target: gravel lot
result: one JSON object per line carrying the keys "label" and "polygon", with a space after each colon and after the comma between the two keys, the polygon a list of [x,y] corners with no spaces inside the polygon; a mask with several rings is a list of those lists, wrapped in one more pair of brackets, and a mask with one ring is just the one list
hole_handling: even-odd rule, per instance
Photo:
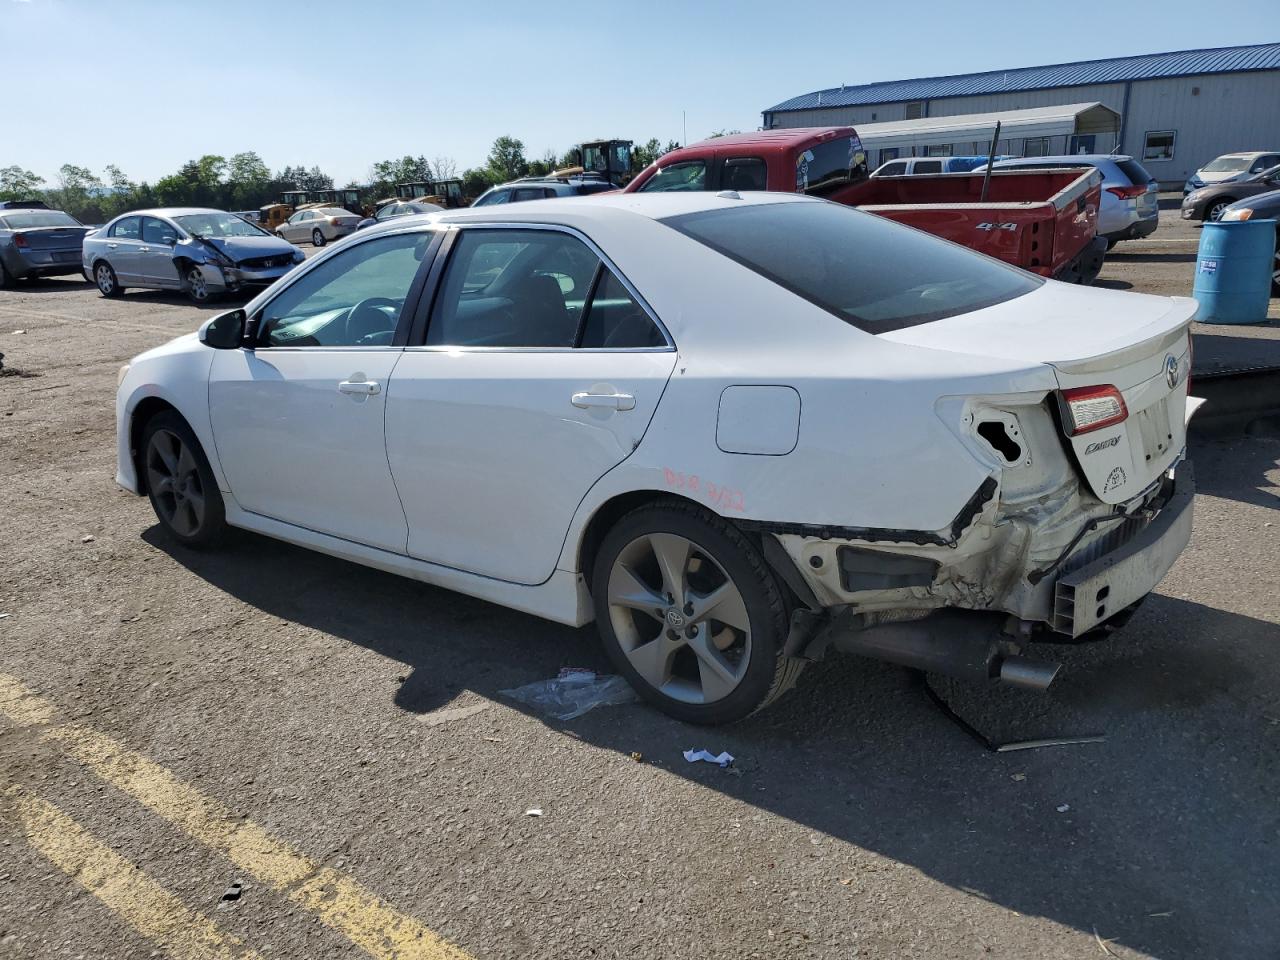
{"label": "gravel lot", "polygon": [[[991,755],[942,716],[903,670],[849,658],[819,664],[770,712],[715,732],[684,726],[637,704],[603,709],[562,724],[516,708],[498,692],[575,665],[606,669],[591,628],[577,631],[246,534],[218,555],[173,549],[158,532],[148,504],[114,488],[113,398],[120,363],[211,315],[164,294],[136,293],[108,302],[79,281],[46,281],[0,294],[0,518],[0,957],[588,957],[1094,957],[1280,957],[1280,594],[1280,435],[1195,444],[1200,494],[1192,546],[1129,626],[1109,643],[1044,650],[1067,665],[1049,695],[939,685],[959,711],[995,738],[1105,733],[1106,743]],[[1111,286],[1188,294],[1191,267],[1177,243],[1118,247],[1102,277]],[[682,761],[686,747],[731,751],[739,760],[732,771]]]}

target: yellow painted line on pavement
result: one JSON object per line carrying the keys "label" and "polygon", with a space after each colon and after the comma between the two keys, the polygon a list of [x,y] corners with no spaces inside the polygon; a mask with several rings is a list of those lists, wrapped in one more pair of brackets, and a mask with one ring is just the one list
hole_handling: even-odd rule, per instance
{"label": "yellow painted line on pavement", "polygon": [[[316,915],[319,919],[379,960],[470,960],[471,956],[411,916],[400,913],[360,883],[295,851],[251,820],[243,819],[219,801],[205,796],[163,767],[111,738],[77,722],[47,726],[40,734],[103,778],[194,838],[224,854],[240,868]],[[0,712],[18,725],[54,724],[56,712],[49,702],[31,692],[17,679],[0,673]]]}
{"label": "yellow painted line on pavement", "polygon": [[19,787],[9,790],[30,845],[145,937],[159,944],[174,960],[260,960],[259,955],[243,946],[238,939],[222,933],[205,915],[189,908],[128,860],[110,849],[59,808]]}

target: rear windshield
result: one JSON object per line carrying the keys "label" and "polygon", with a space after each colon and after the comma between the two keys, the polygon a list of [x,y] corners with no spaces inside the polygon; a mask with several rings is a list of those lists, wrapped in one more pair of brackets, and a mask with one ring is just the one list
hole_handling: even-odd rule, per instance
{"label": "rear windshield", "polygon": [[1143,185],[1153,182],[1154,178],[1150,174],[1137,160],[1128,159],[1115,161],[1116,165],[1134,185]]}
{"label": "rear windshield", "polygon": [[1250,164],[1250,158],[1238,156],[1224,156],[1214,160],[1202,168],[1203,172],[1238,172],[1247,169]]}
{"label": "rear windshield", "polygon": [[838,138],[813,145],[798,154],[796,160],[796,192],[820,191],[841,184],[866,178],[869,173],[867,155],[858,137],[853,135],[846,138]]}
{"label": "rear windshield", "polygon": [[830,202],[801,202],[752,205],[676,216],[661,221],[868,333],[877,334],[919,325],[991,306],[1031,292],[1044,282],[1033,275],[892,221]]}
{"label": "rear windshield", "polygon": [[62,211],[33,211],[20,213],[9,213],[0,215],[0,224],[10,229],[29,229],[45,227],[78,227],[83,225],[78,221]]}

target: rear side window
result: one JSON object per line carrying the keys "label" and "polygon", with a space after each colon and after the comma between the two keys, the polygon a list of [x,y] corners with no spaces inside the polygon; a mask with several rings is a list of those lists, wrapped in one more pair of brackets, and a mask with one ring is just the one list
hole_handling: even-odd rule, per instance
{"label": "rear side window", "polygon": [[613,272],[604,266],[587,313],[580,344],[584,348],[604,348],[608,349],[665,347],[666,341],[651,319]]}
{"label": "rear side window", "polygon": [[114,224],[109,231],[110,236],[118,239],[135,240],[141,239],[141,218],[135,216],[124,218]]}
{"label": "rear side window", "polygon": [[767,172],[765,162],[759,158],[732,158],[725,161],[721,185],[726,189],[738,191],[763,191],[767,189]]}
{"label": "rear side window", "polygon": [[930,160],[926,161],[916,161],[913,172],[916,174],[934,174],[942,172],[942,161],[936,160]]}
{"label": "rear side window", "polygon": [[927,323],[991,306],[1027,294],[1044,283],[1037,277],[897,223],[833,203],[800,202],[760,204],[681,215],[662,222],[868,333],[877,334]]}
{"label": "rear side window", "polygon": [[814,144],[796,155],[796,192],[811,192],[822,191],[865,178],[869,175],[867,155],[858,137],[854,135],[829,140]]}
{"label": "rear side window", "polygon": [[1129,180],[1133,185],[1144,185],[1155,181],[1150,173],[1136,160],[1117,160],[1115,164],[1119,169]]}

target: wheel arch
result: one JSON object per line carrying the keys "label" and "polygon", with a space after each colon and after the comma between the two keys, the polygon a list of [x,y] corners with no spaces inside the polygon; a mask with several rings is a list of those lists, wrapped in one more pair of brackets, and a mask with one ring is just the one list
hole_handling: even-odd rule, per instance
{"label": "wheel arch", "polygon": [[190,422],[179,409],[163,397],[152,395],[141,399],[130,414],[128,441],[129,445],[129,454],[135,470],[139,492],[143,496],[147,495],[146,482],[146,475],[142,458],[141,439],[147,423],[158,414],[169,411],[180,417],[191,428]]}

